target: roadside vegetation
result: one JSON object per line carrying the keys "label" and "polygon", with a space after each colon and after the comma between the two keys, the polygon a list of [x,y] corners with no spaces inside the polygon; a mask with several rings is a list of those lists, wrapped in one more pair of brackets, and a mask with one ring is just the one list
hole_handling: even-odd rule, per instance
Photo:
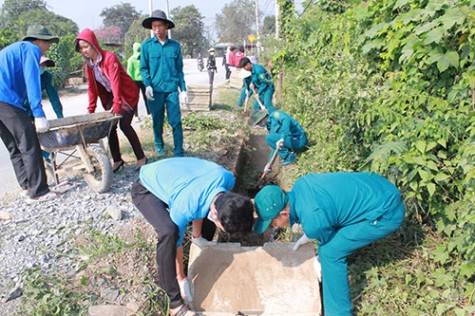
{"label": "roadside vegetation", "polygon": [[[404,195],[407,219],[398,233],[351,256],[350,270],[352,293],[358,315],[473,315],[475,311],[475,67],[475,19],[473,1],[438,1],[386,0],[381,1],[307,1],[304,13],[297,19],[289,10],[282,15],[292,17],[284,21],[285,40],[274,47],[273,65],[283,73],[283,96],[281,107],[293,115],[308,132],[312,145],[299,159],[297,166],[281,172],[283,183],[289,186],[300,176],[310,172],[343,171],[372,171],[386,176],[398,186]],[[288,4],[292,1],[279,1]]]}

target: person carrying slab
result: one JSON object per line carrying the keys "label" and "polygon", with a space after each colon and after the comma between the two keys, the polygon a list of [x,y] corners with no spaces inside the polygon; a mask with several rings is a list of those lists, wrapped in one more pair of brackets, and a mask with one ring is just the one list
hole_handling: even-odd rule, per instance
{"label": "person carrying slab", "polygon": [[154,228],[158,236],[156,259],[157,263],[160,285],[170,298],[171,316],[180,315],[194,315],[184,303],[191,304],[192,300],[191,288],[183,268],[183,249],[182,244],[188,224],[192,221],[192,242],[200,246],[206,245],[213,238],[216,227],[232,235],[251,232],[254,223],[253,212],[253,205],[250,198],[229,191],[234,187],[235,179],[231,172],[213,162],[193,157],[182,157],[165,159],[143,166],[140,170],[139,180],[133,185],[131,195],[134,204]]}
{"label": "person carrying slab", "polygon": [[321,279],[323,287],[323,309],[325,315],[352,315],[352,307],[348,277],[347,257],[358,249],[385,237],[399,228],[404,219],[404,205],[399,191],[390,181],[379,175],[372,173],[344,172],[333,173],[309,174],[298,179],[293,186],[291,191],[286,192],[279,187],[274,185],[266,186],[258,192],[254,201],[258,217],[253,230],[257,233],[263,233],[269,226],[278,227],[292,226],[294,223],[301,224],[304,234],[294,246],[294,250],[298,249],[300,245],[310,242],[314,239],[318,240],[318,255],[316,259],[316,264],[321,266]]}

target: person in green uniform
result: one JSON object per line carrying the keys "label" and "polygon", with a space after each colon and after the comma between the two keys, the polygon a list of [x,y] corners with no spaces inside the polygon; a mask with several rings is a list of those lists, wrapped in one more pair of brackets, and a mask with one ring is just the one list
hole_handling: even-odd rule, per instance
{"label": "person in green uniform", "polygon": [[174,157],[180,157],[184,156],[183,144],[183,133],[180,108],[180,98],[182,103],[187,103],[187,96],[186,87],[183,70],[183,61],[180,43],[168,38],[167,34],[168,30],[174,28],[175,24],[167,18],[166,14],[160,10],[155,10],[150,17],[143,20],[142,27],[152,30],[155,36],[146,40],[142,44],[141,51],[140,68],[143,82],[146,87],[146,94],[153,122],[154,143],[157,154],[160,156],[165,154],[163,138],[163,132],[164,112],[166,107],[168,121],[173,130],[174,150]]}
{"label": "person in green uniform", "polygon": [[251,119],[254,126],[258,125],[265,126],[270,133],[266,136],[266,141],[272,149],[269,159],[269,162],[266,166],[264,171],[266,172],[270,171],[270,164],[271,158],[274,154],[275,150],[278,150],[278,153],[281,158],[281,165],[285,165],[293,163],[296,158],[295,152],[300,152],[304,150],[308,144],[308,140],[305,131],[297,121],[288,114],[281,110],[277,110],[269,114],[266,109],[261,111],[255,112],[251,115]]}
{"label": "person in green uniform", "polygon": [[385,237],[399,228],[404,218],[404,207],[400,193],[396,187],[387,179],[374,173],[340,172],[336,173],[309,174],[297,179],[290,192],[286,192],[279,187],[272,185],[266,186],[258,192],[254,201],[258,217],[253,230],[258,233],[263,233],[270,225],[274,227],[286,227],[295,223],[301,224],[304,234],[295,245],[294,250],[304,243],[310,242],[314,239],[318,240],[318,259],[321,264],[321,273],[323,289],[323,306],[325,315],[352,315],[352,308],[348,278],[347,257],[358,249]]}
{"label": "person in green uniform", "polygon": [[[255,88],[259,99],[263,104],[269,113],[272,113],[275,109],[272,100],[275,89],[273,84],[271,75],[268,72],[262,65],[258,64],[253,64],[248,57],[243,57],[240,62],[239,67],[248,71],[252,72],[251,79],[250,90]],[[259,111],[260,109],[259,105],[255,103],[254,106],[254,111]]]}
{"label": "person in green uniform", "polygon": [[[133,45],[133,51],[132,55],[128,58],[127,63],[127,72],[141,92],[144,100],[147,115],[151,114],[150,113],[147,102],[147,98],[145,92],[145,86],[142,80],[142,76],[140,70],[140,58],[141,44],[136,41]],[[138,105],[134,116],[138,117]]]}

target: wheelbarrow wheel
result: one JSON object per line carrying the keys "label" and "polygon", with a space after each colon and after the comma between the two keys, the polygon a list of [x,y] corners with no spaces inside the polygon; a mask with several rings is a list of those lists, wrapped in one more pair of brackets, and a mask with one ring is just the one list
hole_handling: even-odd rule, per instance
{"label": "wheelbarrow wheel", "polygon": [[91,145],[86,148],[86,152],[94,168],[93,172],[89,173],[88,172],[84,173],[84,179],[91,188],[98,193],[102,193],[106,192],[110,189],[112,182],[113,175],[112,168],[109,158],[103,148],[97,145]]}

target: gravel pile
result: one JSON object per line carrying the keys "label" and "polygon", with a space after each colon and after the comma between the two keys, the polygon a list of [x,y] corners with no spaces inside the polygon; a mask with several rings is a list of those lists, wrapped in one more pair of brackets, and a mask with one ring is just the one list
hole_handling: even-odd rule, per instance
{"label": "gravel pile", "polygon": [[98,194],[90,189],[81,177],[70,178],[69,182],[75,186],[64,193],[57,199],[29,206],[20,195],[0,202],[1,211],[11,213],[13,220],[0,220],[0,301],[0,315],[11,315],[18,301],[14,299],[21,294],[21,274],[26,269],[38,267],[47,272],[52,271],[63,271],[67,275],[74,275],[76,271],[70,252],[74,245],[75,237],[80,235],[91,229],[111,233],[121,226],[125,225],[136,216],[141,216],[139,212],[133,205],[131,201],[130,190],[133,183],[138,178],[138,170],[132,165],[114,175],[113,187],[108,193]]}

